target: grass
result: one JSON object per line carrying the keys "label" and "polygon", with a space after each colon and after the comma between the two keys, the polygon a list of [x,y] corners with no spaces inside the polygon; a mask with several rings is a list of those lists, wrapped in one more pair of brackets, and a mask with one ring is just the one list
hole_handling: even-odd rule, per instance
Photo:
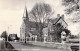
{"label": "grass", "polygon": [[14,48],[10,43],[3,40],[1,40],[0,43],[0,51],[15,51],[13,50]]}

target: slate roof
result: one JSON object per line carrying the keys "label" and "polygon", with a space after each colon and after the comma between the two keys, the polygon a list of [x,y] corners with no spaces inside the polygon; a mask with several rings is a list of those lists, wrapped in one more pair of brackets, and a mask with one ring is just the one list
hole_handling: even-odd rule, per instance
{"label": "slate roof", "polygon": [[58,18],[54,18],[56,19],[48,19],[48,21],[52,22],[54,24],[57,22]]}
{"label": "slate roof", "polygon": [[50,19],[47,20],[51,22],[55,25],[61,18],[67,25],[68,25],[61,16],[60,18]]}

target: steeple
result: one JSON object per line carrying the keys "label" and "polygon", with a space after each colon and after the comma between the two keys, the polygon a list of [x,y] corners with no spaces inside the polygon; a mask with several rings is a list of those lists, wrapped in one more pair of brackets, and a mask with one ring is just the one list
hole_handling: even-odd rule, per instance
{"label": "steeple", "polygon": [[25,5],[23,16],[23,20],[28,21],[29,21],[27,9],[26,4]]}
{"label": "steeple", "polygon": [[24,9],[23,17],[24,17],[28,18],[28,14],[26,6],[25,7],[25,11]]}

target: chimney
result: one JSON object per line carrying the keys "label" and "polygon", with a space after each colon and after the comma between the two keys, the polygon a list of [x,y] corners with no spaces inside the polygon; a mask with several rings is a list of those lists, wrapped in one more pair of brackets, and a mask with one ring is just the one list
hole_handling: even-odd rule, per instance
{"label": "chimney", "polygon": [[64,19],[64,15],[60,16]]}
{"label": "chimney", "polygon": [[60,14],[57,14],[57,18],[60,18]]}

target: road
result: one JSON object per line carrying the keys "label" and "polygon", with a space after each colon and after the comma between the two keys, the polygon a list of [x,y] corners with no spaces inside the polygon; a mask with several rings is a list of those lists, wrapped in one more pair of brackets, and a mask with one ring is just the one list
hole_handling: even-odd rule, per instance
{"label": "road", "polygon": [[28,45],[24,45],[18,42],[10,42],[10,43],[14,48],[19,50],[20,51],[65,51],[63,50],[55,49],[43,47],[36,46],[30,45],[26,44]]}

